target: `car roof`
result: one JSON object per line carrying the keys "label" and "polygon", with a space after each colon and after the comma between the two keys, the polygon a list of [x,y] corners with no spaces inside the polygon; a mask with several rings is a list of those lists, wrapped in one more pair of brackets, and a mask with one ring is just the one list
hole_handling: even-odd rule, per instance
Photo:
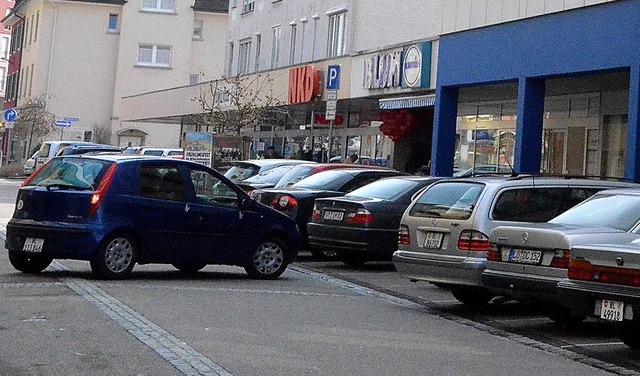
{"label": "car roof", "polygon": [[446,177],[438,183],[449,182],[469,182],[476,183],[480,182],[489,185],[519,186],[528,185],[556,185],[585,185],[585,184],[597,186],[616,185],[634,187],[637,183],[626,181],[620,179],[596,177],[580,176],[545,175],[541,174],[522,174],[514,176],[484,174],[479,176],[462,178]]}
{"label": "car roof", "polygon": [[310,164],[310,162],[306,161],[291,159],[284,159],[254,159],[238,161],[234,161],[232,165],[251,164],[259,167],[266,166],[284,164]]}

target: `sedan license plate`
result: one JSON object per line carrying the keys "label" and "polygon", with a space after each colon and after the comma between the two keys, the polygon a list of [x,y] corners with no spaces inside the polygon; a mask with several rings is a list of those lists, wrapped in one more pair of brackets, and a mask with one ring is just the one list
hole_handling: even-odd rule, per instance
{"label": "sedan license plate", "polygon": [[424,248],[435,249],[439,249],[441,246],[443,235],[442,233],[430,232],[426,232],[425,235]]}
{"label": "sedan license plate", "polygon": [[23,251],[33,253],[37,253],[42,252],[43,245],[44,241],[44,239],[36,238],[27,238],[25,241],[23,248]]}
{"label": "sedan license plate", "polygon": [[534,264],[539,264],[541,260],[542,251],[527,250],[523,249],[519,249],[513,248],[515,249],[511,249],[509,256],[509,262],[519,263]]}
{"label": "sedan license plate", "polygon": [[605,300],[603,299],[601,302],[601,309],[600,318],[610,321],[619,321],[617,322],[623,321],[624,313],[624,302]]}
{"label": "sedan license plate", "polygon": [[329,211],[325,211],[324,213],[324,217],[322,217],[326,220],[332,220],[341,221],[343,218],[344,214],[343,212]]}

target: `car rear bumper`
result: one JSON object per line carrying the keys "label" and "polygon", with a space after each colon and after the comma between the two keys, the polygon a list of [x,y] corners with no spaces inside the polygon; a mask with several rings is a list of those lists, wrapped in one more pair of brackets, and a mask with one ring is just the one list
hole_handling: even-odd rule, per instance
{"label": "car rear bumper", "polygon": [[559,301],[563,305],[570,308],[574,314],[600,317],[601,300],[605,299],[624,302],[624,320],[632,320],[634,317],[634,309],[638,311],[636,317],[640,317],[640,288],[620,285],[606,284],[604,283],[563,279],[557,284]]}
{"label": "car rear bumper", "polygon": [[339,226],[330,226],[314,223],[309,223],[307,228],[308,230],[308,240],[310,245],[316,248],[333,250],[338,253],[345,254],[356,254],[367,255],[390,258],[397,249],[397,245],[398,233],[397,229],[387,229],[359,228]]}
{"label": "car rear bumper", "polygon": [[7,225],[6,233],[5,248],[12,251],[22,251],[26,238],[35,238],[44,239],[42,254],[55,258],[65,258],[83,260],[90,260],[95,250],[100,239],[97,234],[103,233],[99,228],[91,228],[84,224],[74,224],[48,221],[46,222],[39,222],[31,220],[19,220],[11,219]]}
{"label": "car rear bumper", "polygon": [[517,299],[552,300],[557,300],[557,284],[562,278],[516,273],[489,269],[485,269],[482,275],[482,280],[485,286],[492,292],[501,295],[507,295]]}
{"label": "car rear bumper", "polygon": [[451,257],[440,259],[428,258],[424,255],[413,252],[398,250],[393,255],[393,262],[400,275],[412,280],[421,280],[435,283],[467,286],[484,287],[482,280],[482,273],[485,268],[486,262],[486,258],[455,257]]}

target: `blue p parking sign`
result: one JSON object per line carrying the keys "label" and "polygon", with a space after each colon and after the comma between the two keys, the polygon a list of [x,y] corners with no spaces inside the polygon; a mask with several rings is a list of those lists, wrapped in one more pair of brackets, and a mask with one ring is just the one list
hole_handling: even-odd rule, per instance
{"label": "blue p parking sign", "polygon": [[327,90],[339,90],[340,88],[340,65],[330,65],[327,70],[327,74],[326,87]]}

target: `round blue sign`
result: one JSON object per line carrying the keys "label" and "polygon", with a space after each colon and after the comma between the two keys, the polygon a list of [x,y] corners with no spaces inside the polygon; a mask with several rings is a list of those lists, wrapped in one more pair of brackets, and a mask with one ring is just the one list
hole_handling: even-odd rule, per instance
{"label": "round blue sign", "polygon": [[9,109],[4,112],[4,118],[5,120],[10,122],[15,120],[17,116],[17,112],[13,109]]}

